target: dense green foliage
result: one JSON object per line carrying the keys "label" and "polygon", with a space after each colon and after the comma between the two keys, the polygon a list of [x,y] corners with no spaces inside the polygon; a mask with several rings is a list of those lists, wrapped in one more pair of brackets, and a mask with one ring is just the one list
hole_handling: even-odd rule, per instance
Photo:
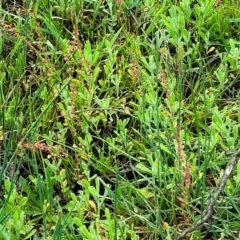
{"label": "dense green foliage", "polygon": [[[238,151],[239,143],[240,52],[239,48],[240,26],[240,2],[232,0],[180,0],[157,0],[42,0],[8,1],[2,0],[0,10],[0,180],[1,185],[0,212],[0,239],[63,239],[104,240],[123,239],[174,239],[181,231],[194,224],[200,219],[209,198],[217,186],[230,157],[229,153]],[[212,223],[189,234],[189,239],[200,239],[208,232],[209,239],[238,239],[240,224],[240,204],[239,199],[240,163],[228,181],[221,198],[216,204]]]}

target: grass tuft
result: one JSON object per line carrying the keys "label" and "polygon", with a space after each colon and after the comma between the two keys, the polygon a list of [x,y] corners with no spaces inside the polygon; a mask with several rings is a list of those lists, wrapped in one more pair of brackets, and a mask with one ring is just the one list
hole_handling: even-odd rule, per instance
{"label": "grass tuft", "polygon": [[[0,189],[0,239],[125,239],[176,239],[189,228],[193,229],[185,237],[195,239],[239,239],[239,183],[240,167],[239,162],[227,181],[219,199],[214,199],[222,178],[226,177],[224,170],[239,147],[239,57],[239,3],[230,0],[222,1],[189,0],[173,1],[109,1],[91,0],[75,1],[1,1],[0,12]],[[215,211],[211,216],[211,221],[195,229],[209,203],[210,199],[214,202]]]}

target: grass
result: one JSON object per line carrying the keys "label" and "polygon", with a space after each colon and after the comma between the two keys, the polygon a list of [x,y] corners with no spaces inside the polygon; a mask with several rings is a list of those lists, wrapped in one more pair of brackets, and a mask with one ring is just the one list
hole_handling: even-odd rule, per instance
{"label": "grass", "polygon": [[[239,149],[239,75],[240,71],[239,28],[239,2],[227,0],[137,1],[84,0],[58,1],[3,1],[0,10],[0,154],[1,158],[0,181],[1,185],[0,216],[0,239],[125,239],[175,239],[179,233],[200,220],[210,198],[213,194],[233,153]],[[209,239],[239,239],[240,206],[239,200],[240,166],[239,162],[233,174],[228,180],[220,200],[216,201],[213,222],[187,235],[187,239]]]}

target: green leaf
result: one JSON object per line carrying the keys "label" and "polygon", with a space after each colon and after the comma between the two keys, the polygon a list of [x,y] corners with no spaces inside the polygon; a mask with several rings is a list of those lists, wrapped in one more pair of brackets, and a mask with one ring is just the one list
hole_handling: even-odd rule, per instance
{"label": "green leaf", "polygon": [[88,189],[90,193],[95,199],[98,198],[99,195],[95,188],[93,186],[89,186],[89,188]]}
{"label": "green leaf", "polygon": [[142,163],[138,163],[136,166],[137,169],[143,172],[147,173],[152,174],[152,173],[151,169],[150,169],[143,164]]}
{"label": "green leaf", "polygon": [[160,146],[161,150],[165,151],[167,153],[172,155],[172,153],[166,146],[161,143],[160,142]]}

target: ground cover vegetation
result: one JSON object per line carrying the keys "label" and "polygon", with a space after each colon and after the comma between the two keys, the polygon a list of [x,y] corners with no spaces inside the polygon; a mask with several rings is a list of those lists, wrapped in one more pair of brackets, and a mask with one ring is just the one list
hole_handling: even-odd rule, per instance
{"label": "ground cover vegetation", "polygon": [[[200,221],[209,201],[218,187],[226,167],[239,148],[238,128],[240,118],[239,107],[240,52],[239,48],[240,26],[240,2],[235,0],[165,0],[161,1],[151,0],[37,0],[13,1],[2,0],[0,10],[0,187],[0,239],[100,239],[174,239],[185,230]],[[185,239],[239,239],[240,229],[240,199],[239,195],[240,167],[238,162],[218,199],[214,199],[214,210],[210,219],[186,235]]]}

